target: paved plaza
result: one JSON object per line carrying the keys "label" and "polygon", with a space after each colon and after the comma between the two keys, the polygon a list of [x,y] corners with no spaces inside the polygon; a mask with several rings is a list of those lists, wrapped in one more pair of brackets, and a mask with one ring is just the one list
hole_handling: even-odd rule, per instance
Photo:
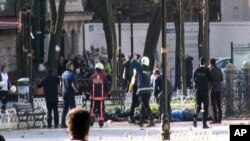
{"label": "paved plaza", "polygon": [[[105,123],[105,127],[101,128],[100,129],[96,123],[92,128],[91,126],[89,141],[148,141],[156,141],[160,140],[160,135],[161,125],[159,122],[155,127],[145,128],[141,129],[139,126],[125,122],[114,122],[112,123]],[[176,141],[196,141],[194,140],[201,141],[229,141],[229,124],[247,124],[250,122],[247,120],[225,120],[220,124],[216,124],[210,125],[211,129],[202,129],[202,122],[198,122],[198,128],[192,128],[192,122],[171,122],[171,140]],[[67,129],[50,129],[42,128],[40,129],[36,129],[4,130],[0,131],[0,134],[4,136],[7,141],[63,141],[68,139]]]}

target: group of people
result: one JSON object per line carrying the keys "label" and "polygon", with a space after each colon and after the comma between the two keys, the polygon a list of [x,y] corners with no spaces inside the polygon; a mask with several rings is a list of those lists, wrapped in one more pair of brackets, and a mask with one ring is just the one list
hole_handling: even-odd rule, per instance
{"label": "group of people", "polygon": [[197,121],[198,115],[202,108],[202,103],[203,105],[203,110],[204,108],[203,117],[203,128],[209,128],[207,124],[208,113],[209,99],[209,93],[211,90],[211,100],[213,111],[213,115],[214,115],[212,123],[221,123],[222,118],[221,99],[221,83],[223,80],[223,75],[221,69],[219,69],[216,65],[216,61],[213,57],[210,61],[210,67],[206,67],[206,59],[202,56],[200,59],[200,66],[195,70],[194,74],[194,78],[196,94],[196,107],[193,119],[193,126],[197,128]]}
{"label": "group of people", "polygon": [[[58,87],[60,83],[60,79],[59,79],[58,75],[52,73],[51,69],[47,67],[47,74],[42,80],[38,87],[43,87],[44,91],[46,104],[47,108],[47,118],[48,128],[52,128],[52,113],[53,111],[54,119],[54,128],[58,128],[59,123],[58,108]],[[75,96],[78,90],[77,84],[77,80],[75,71],[74,62],[70,61],[68,61],[66,65],[66,69],[61,75],[61,83],[63,102],[63,111],[61,119],[61,126],[62,128],[66,128],[66,116],[68,112],[69,109],[72,109],[76,107]],[[97,63],[95,66],[95,72],[89,77],[89,81],[86,94],[89,94],[98,93],[97,91],[101,91],[99,86],[95,87],[96,91],[92,90],[92,84],[96,82],[94,80],[93,82],[95,76],[101,77],[100,80],[105,78],[105,81],[103,81],[105,88],[103,93],[106,94],[108,93],[110,89],[108,83],[107,78],[104,72],[103,73],[104,67],[102,63]],[[93,95],[89,96],[93,98]]]}
{"label": "group of people", "polygon": [[[138,54],[134,56],[132,55],[128,55],[126,59],[123,63],[123,78],[125,81],[126,90],[132,94],[132,101],[130,109],[131,110],[129,119],[129,123],[136,123],[135,116],[135,109],[136,107],[140,107],[140,115],[139,126],[143,127],[144,124],[147,118],[149,121],[149,125],[148,123],[147,127],[150,127],[155,125],[154,120],[149,104],[151,95],[154,95],[155,99],[155,101],[160,105],[158,118],[159,117],[160,118],[163,111],[163,95],[162,91],[164,86],[163,87],[163,83],[162,74],[160,73],[160,69],[159,65],[154,67],[153,74],[150,68],[150,62],[149,58],[145,56],[142,57]],[[168,81],[167,85],[168,89],[168,94],[167,94],[169,102],[168,109],[169,113],[167,113],[170,121],[171,119],[171,112],[170,101],[172,93],[172,87],[169,81]]]}

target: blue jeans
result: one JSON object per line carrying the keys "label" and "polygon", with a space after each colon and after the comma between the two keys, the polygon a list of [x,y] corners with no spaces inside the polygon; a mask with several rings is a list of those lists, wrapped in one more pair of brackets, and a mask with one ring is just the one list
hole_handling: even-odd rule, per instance
{"label": "blue jeans", "polygon": [[64,103],[63,111],[61,125],[63,126],[67,125],[65,123],[66,116],[68,112],[69,108],[72,109],[76,107],[75,100],[74,96],[65,96],[63,97]]}

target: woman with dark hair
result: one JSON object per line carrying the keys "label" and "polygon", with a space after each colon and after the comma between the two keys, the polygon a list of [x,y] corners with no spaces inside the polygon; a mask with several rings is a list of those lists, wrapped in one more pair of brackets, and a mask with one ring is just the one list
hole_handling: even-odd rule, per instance
{"label": "woman with dark hair", "polygon": [[0,98],[2,101],[1,113],[5,113],[7,102],[7,98],[8,90],[10,85],[9,84],[9,77],[7,72],[6,67],[4,64],[1,68],[0,84]]}

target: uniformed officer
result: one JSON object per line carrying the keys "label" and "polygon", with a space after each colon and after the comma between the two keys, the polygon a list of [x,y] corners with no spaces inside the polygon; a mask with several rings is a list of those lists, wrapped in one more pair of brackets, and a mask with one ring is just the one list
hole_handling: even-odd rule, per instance
{"label": "uniformed officer", "polygon": [[209,89],[209,85],[212,81],[212,76],[210,70],[205,66],[206,60],[204,57],[201,57],[200,60],[200,67],[195,70],[194,74],[194,78],[196,93],[196,110],[194,115],[193,122],[194,127],[197,127],[197,118],[200,111],[202,107],[201,106],[203,102],[204,113],[203,111],[203,128],[209,128],[207,124],[208,110],[209,98],[208,93]]}
{"label": "uniformed officer", "polygon": [[61,126],[62,128],[66,128],[65,119],[68,112],[69,108],[72,109],[76,107],[75,101],[76,83],[76,78],[74,72],[74,66],[72,62],[68,62],[66,66],[66,70],[67,69],[62,75],[62,93],[64,104],[62,117]]}
{"label": "uniformed officer", "polygon": [[144,57],[141,58],[141,63],[135,60],[132,60],[131,64],[132,66],[132,68],[136,69],[137,75],[137,84],[138,88],[137,92],[140,98],[140,104],[141,108],[140,117],[140,124],[139,122],[140,127],[143,127],[144,120],[146,113],[149,117],[149,125],[148,123],[147,127],[150,127],[155,125],[149,104],[149,102],[153,88],[150,86],[150,80],[151,72],[149,66],[149,58],[144,56]]}

